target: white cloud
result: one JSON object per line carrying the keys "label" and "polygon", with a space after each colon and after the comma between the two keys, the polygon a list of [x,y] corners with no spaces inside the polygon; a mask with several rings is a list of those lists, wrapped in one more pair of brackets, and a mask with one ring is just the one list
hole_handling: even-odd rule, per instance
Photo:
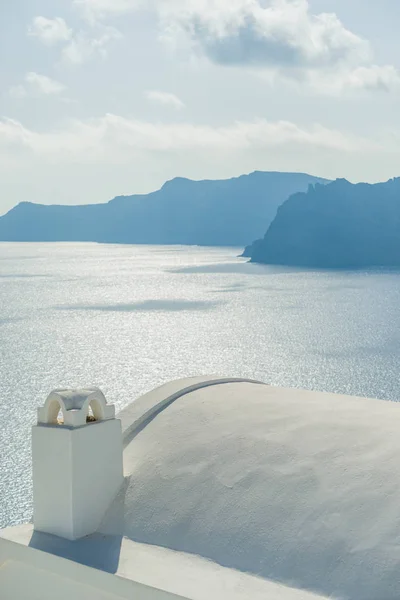
{"label": "white cloud", "polygon": [[294,87],[302,87],[306,86],[315,93],[333,96],[340,96],[349,95],[359,92],[381,92],[386,93],[396,91],[400,91],[400,73],[394,66],[388,65],[384,66],[374,65],[350,68],[346,67],[342,68],[326,70],[310,70],[295,74],[291,73],[266,71],[259,72],[260,77],[270,85],[275,85],[278,81],[286,83],[289,90]]}
{"label": "white cloud", "polygon": [[24,79],[25,85],[20,84],[12,87],[9,90],[9,95],[16,99],[21,99],[28,96],[43,95],[54,95],[59,94],[66,89],[65,85],[49,77],[34,72],[30,72],[26,74]]}
{"label": "white cloud", "polygon": [[396,68],[392,66],[384,66],[373,65],[369,66],[362,66],[351,69],[345,69],[334,71],[309,71],[306,76],[308,85],[317,92],[333,95],[341,95],[344,93],[363,90],[366,91],[380,91],[387,92],[395,90],[400,90],[400,75]]}
{"label": "white cloud", "polygon": [[62,55],[65,60],[73,64],[81,64],[96,56],[106,57],[108,52],[108,45],[112,42],[121,38],[122,34],[116,29],[112,27],[108,27],[102,26],[95,37],[93,37],[83,32],[78,32],[62,50]]}
{"label": "white cloud", "polygon": [[400,74],[394,66],[390,65],[384,66],[372,65],[368,67],[359,67],[348,73],[345,83],[351,87],[358,89],[370,89],[372,90],[379,89],[387,91],[400,85]]}
{"label": "white cloud", "polygon": [[91,27],[87,30],[77,32],[68,27],[64,19],[58,17],[53,19],[49,19],[39,16],[34,19],[28,31],[29,35],[35,37],[48,46],[56,45],[62,45],[62,49],[61,53],[64,60],[74,64],[82,64],[97,55],[103,57],[107,56],[107,46],[113,41],[121,38],[123,36],[116,28],[103,25],[100,23],[93,23]]}
{"label": "white cloud", "polygon": [[45,44],[50,46],[67,41],[72,37],[72,30],[67,25],[63,18],[58,17],[51,19],[42,16],[38,16],[34,18],[32,23],[28,29],[28,34],[33,37],[35,37]]}
{"label": "white cloud", "polygon": [[175,108],[175,109],[179,110],[185,107],[185,106],[182,100],[174,94],[166,92],[158,91],[154,90],[150,90],[144,93],[147,99],[156,104],[163,105],[169,107]]}
{"label": "white cloud", "polygon": [[46,95],[58,94],[65,90],[65,85],[51,78],[44,75],[41,75],[35,72],[28,72],[25,78],[26,82],[31,85],[34,90],[41,94]]}
{"label": "white cloud", "polygon": [[308,0],[233,0],[148,0],[144,2],[137,0],[75,0],[75,4],[100,15],[109,12],[121,12],[145,8],[157,12],[164,32],[172,39],[184,34],[198,50],[202,52],[213,62],[225,65],[247,65],[298,69],[305,68],[329,67],[338,63],[352,61],[357,63],[368,58],[370,51],[368,42],[346,29],[335,14],[322,13],[317,15],[311,14]]}
{"label": "white cloud", "polygon": [[257,0],[189,0],[177,10],[178,6],[176,2],[160,4],[160,13],[172,36],[184,32],[193,44],[214,62],[226,65],[248,65],[291,69],[324,68],[343,63],[354,63],[368,59],[370,50],[367,42],[345,28],[335,14],[311,15],[308,0],[270,0],[263,5]]}
{"label": "white cloud", "polygon": [[345,89],[383,90],[387,91],[398,85],[400,78],[399,72],[391,65],[380,66],[373,64],[373,52],[368,42],[345,28],[336,15],[331,13],[311,14],[308,0],[270,0],[262,5],[258,0],[189,0],[179,11],[170,4],[160,5],[160,12],[168,38],[175,41],[185,36],[196,51],[203,54],[214,63],[227,66],[247,67],[266,70],[284,78],[299,82],[310,82],[314,88],[324,92],[335,92]]}
{"label": "white cloud", "polygon": [[[99,18],[101,18],[108,14],[120,14],[130,12],[145,5],[145,0],[73,0],[74,5],[89,21],[94,22]],[[148,0],[148,4],[151,4],[152,0]]]}
{"label": "white cloud", "polygon": [[281,78],[303,84],[308,82],[314,90],[326,93],[337,93],[345,89],[374,91],[379,90],[388,91],[397,86],[400,80],[399,72],[391,65],[375,65],[373,59],[373,52],[369,42],[346,28],[335,13],[311,13],[309,0],[75,0],[75,5],[98,19],[109,13],[121,13],[140,9],[154,12],[158,17],[162,38],[177,46],[184,44],[192,51],[207,58],[215,64],[260,70],[269,75],[269,81]]}
{"label": "white cloud", "polygon": [[54,160],[78,160],[86,161],[108,160],[125,162],[138,153],[146,152],[167,153],[184,151],[220,152],[232,153],[290,147],[292,149],[310,148],[342,152],[355,152],[361,148],[377,147],[366,140],[323,127],[317,124],[309,127],[301,127],[286,121],[270,122],[262,119],[251,122],[237,122],[225,127],[213,127],[182,123],[168,124],[144,122],[115,115],[108,114],[101,118],[84,121],[71,121],[68,127],[48,132],[37,132],[26,128],[19,122],[9,119],[0,120],[0,146],[28,151],[43,158]]}

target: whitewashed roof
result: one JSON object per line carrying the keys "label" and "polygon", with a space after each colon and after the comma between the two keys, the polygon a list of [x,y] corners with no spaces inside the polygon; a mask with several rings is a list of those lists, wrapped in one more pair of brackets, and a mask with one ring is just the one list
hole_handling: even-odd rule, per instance
{"label": "whitewashed roof", "polygon": [[[126,485],[104,524],[104,531],[123,535],[132,540],[201,556],[221,565],[293,587],[336,598],[371,600],[398,598],[400,586],[400,406],[395,403],[306,391],[275,388],[260,384],[239,381],[202,387],[205,379],[172,383],[149,394],[121,413],[126,439],[124,457]],[[193,385],[192,391],[183,391]]]}

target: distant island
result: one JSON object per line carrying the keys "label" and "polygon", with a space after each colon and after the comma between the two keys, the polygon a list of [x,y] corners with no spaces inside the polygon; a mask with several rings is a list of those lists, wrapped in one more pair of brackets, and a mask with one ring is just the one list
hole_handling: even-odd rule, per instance
{"label": "distant island", "polygon": [[297,192],[305,192],[309,185],[326,184],[327,180],[300,173],[256,172],[227,180],[211,180],[195,181],[183,178],[176,178],[164,184],[160,190],[146,195],[120,196],[105,204],[85,205],[43,205],[23,201],[0,218],[0,241],[83,241],[134,244],[170,244],[242,246],[263,235],[275,216],[278,208],[289,196]]}
{"label": "distant island", "polygon": [[344,179],[339,179],[327,185],[310,186],[307,192],[294,194],[282,204],[263,239],[258,239],[245,249],[244,255],[250,257],[252,262],[310,268],[335,268],[400,267],[400,177],[384,183],[374,184],[352,184]]}

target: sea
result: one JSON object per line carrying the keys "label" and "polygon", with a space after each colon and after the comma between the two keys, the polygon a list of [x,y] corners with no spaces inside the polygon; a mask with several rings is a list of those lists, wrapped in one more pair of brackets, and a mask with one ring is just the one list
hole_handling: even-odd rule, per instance
{"label": "sea", "polygon": [[242,248],[110,245],[74,243],[0,243],[0,527],[28,521],[32,513],[30,430],[36,419],[36,411],[53,388],[97,385],[119,410],[150,389],[170,380],[193,375],[213,374],[254,378],[276,386],[335,392],[394,401],[400,400],[400,272],[384,270],[362,271],[311,271],[251,264],[239,256]]}

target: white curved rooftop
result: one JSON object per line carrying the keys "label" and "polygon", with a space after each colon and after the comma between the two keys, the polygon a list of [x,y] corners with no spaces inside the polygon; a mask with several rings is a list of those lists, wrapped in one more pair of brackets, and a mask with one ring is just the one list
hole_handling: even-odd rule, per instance
{"label": "white curved rooftop", "polygon": [[400,587],[400,458],[400,404],[383,401],[292,389],[275,388],[255,382],[209,378],[194,378],[167,384],[138,399],[120,413],[124,435],[125,484],[105,518],[99,533],[74,543],[37,533],[33,544],[28,530],[5,534],[38,548],[192,600],[262,598],[289,600],[311,600],[324,597],[353,600],[398,600]]}
{"label": "white curved rooftop", "polygon": [[[124,455],[126,486],[119,501],[123,504],[124,519],[116,530],[132,540],[202,556],[221,565],[294,587],[337,598],[372,600],[398,598],[400,586],[400,407],[397,403],[291,389],[281,389],[255,383],[235,382],[203,387],[179,397],[152,418],[129,433]],[[130,407],[132,411],[156,404],[159,397],[168,397],[171,390],[162,387]],[[185,389],[191,381],[171,385]]]}

